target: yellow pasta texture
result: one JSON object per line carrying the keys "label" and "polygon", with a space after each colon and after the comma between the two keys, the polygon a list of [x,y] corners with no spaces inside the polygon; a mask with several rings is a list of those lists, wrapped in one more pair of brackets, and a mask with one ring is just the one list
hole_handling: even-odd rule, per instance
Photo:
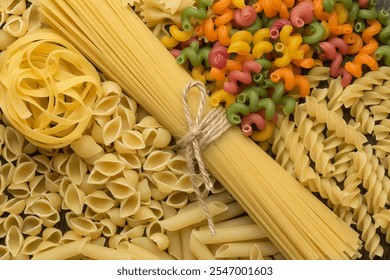
{"label": "yellow pasta texture", "polygon": [[[388,109],[388,93],[390,89],[390,67],[382,67],[377,71],[371,71],[345,88],[341,87],[341,79],[329,79],[324,68],[314,68],[308,76],[313,89],[309,98],[303,103],[297,106],[293,121],[281,116],[276,125],[274,135],[270,140],[272,154],[279,163],[308,188],[313,192],[317,192],[324,199],[337,215],[350,225],[354,224],[360,232],[360,236],[364,243],[364,248],[370,258],[377,258],[383,256],[384,250],[383,245],[385,240],[389,244],[389,223],[390,219],[389,188],[390,178],[389,167],[390,150],[388,144],[390,140],[388,121],[390,111]],[[304,155],[300,160],[306,156],[310,159],[304,163],[305,167],[313,170],[314,177],[308,179],[302,176],[295,154],[297,147],[301,147],[300,152]],[[318,89],[318,84],[327,80],[327,87]]]}
{"label": "yellow pasta texture", "polygon": [[90,124],[94,105],[101,95],[101,88],[99,75],[95,69],[77,50],[58,35],[50,30],[43,29],[34,31],[21,38],[8,47],[1,57],[0,62],[0,71],[1,75],[0,84],[0,106],[5,116],[12,126],[26,137],[31,143],[44,148],[57,148],[62,147],[81,137]]}

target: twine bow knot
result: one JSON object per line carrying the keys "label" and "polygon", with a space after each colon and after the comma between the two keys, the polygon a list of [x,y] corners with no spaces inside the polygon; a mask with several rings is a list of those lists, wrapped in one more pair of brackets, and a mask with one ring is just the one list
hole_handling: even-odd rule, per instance
{"label": "twine bow knot", "polygon": [[[228,129],[231,127],[230,123],[227,121],[224,110],[220,108],[212,109],[204,118],[203,115],[206,101],[207,91],[203,83],[196,81],[191,81],[184,87],[182,95],[184,111],[186,120],[188,126],[188,130],[186,135],[176,142],[176,146],[181,147],[185,154],[191,178],[192,185],[206,216],[211,234],[215,236],[215,228],[213,219],[203,198],[196,181],[196,170],[195,166],[197,165],[199,170],[199,175],[203,181],[207,190],[213,192],[214,189],[212,181],[204,163],[201,152],[206,146],[214,141]],[[189,108],[188,101],[188,92],[193,87],[197,87],[201,94],[197,113],[195,119],[192,118]]]}

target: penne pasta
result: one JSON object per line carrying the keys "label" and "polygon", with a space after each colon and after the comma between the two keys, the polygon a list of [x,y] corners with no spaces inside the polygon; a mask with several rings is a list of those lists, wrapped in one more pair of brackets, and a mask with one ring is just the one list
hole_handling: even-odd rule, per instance
{"label": "penne pasta", "polygon": [[48,249],[48,250],[33,255],[32,260],[66,260],[83,253],[83,249],[87,244],[90,240],[90,238],[86,237],[79,240],[74,241]]}
{"label": "penne pasta", "polygon": [[209,249],[204,243],[200,242],[194,234],[193,235],[194,229],[191,233],[190,240],[190,249],[192,254],[199,260],[215,260],[215,256],[211,253]]}

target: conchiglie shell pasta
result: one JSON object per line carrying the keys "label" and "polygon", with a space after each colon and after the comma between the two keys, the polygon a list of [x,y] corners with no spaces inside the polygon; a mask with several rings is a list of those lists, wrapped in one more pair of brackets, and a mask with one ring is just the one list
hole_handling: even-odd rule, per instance
{"label": "conchiglie shell pasta", "polygon": [[142,164],[140,159],[138,155],[134,153],[130,153],[128,154],[122,154],[118,155],[119,160],[120,160],[125,164],[125,168],[128,169],[140,169]]}
{"label": "conchiglie shell pasta", "polygon": [[156,220],[146,225],[145,232],[146,236],[150,238],[151,236],[152,235],[156,233],[164,233],[165,231],[161,226],[159,220]]}
{"label": "conchiglie shell pasta", "polygon": [[27,205],[26,204],[25,214],[33,214],[41,218],[48,218],[55,213],[57,213],[57,210],[52,206],[48,200],[41,198],[40,198]]}
{"label": "conchiglie shell pasta", "polygon": [[149,205],[149,204],[151,200],[151,192],[148,184],[148,180],[146,179],[142,179],[137,185],[136,189],[140,194],[140,196],[141,204],[145,205]]}
{"label": "conchiglie shell pasta", "polygon": [[125,178],[121,177],[107,182],[106,186],[115,199],[125,199],[131,195],[136,191],[134,186],[128,182]]}
{"label": "conchiglie shell pasta", "polygon": [[106,213],[111,220],[118,226],[120,227],[124,227],[126,223],[126,219],[125,217],[121,217],[120,212],[120,208],[118,207],[114,207],[116,208],[111,208],[111,209],[106,212],[108,213]]}
{"label": "conchiglie shell pasta", "polygon": [[169,142],[170,144],[172,138],[171,134],[167,129],[163,128],[159,128],[157,131],[157,134],[153,142],[153,146],[157,148],[163,148],[169,145]]}
{"label": "conchiglie shell pasta", "polygon": [[42,226],[43,222],[41,218],[31,215],[25,216],[21,230],[22,233],[27,235],[34,236],[39,234],[42,230]]}
{"label": "conchiglie shell pasta", "polygon": [[114,206],[114,200],[108,196],[105,192],[99,190],[90,194],[85,197],[85,204],[89,206],[94,212],[99,213],[104,213],[106,212]]}
{"label": "conchiglie shell pasta", "polygon": [[57,210],[59,211],[61,210],[61,206],[63,201],[63,199],[61,195],[57,193],[46,193],[42,196],[47,199],[52,206]]}
{"label": "conchiglie shell pasta", "polygon": [[109,238],[108,244],[110,248],[117,248],[118,245],[123,242],[127,242],[129,241],[127,237],[122,235],[116,234],[115,234]]}
{"label": "conchiglie shell pasta", "polygon": [[[18,228],[21,228],[23,224],[23,219],[20,215],[12,214],[12,213],[6,217],[3,221],[2,224],[2,228],[6,231],[4,232],[8,232],[12,226],[14,226]],[[1,226],[1,222],[0,224]]]}
{"label": "conchiglie shell pasta", "polygon": [[102,90],[102,94],[104,97],[109,96],[121,96],[122,94],[122,90],[120,86],[116,83],[112,81],[105,81],[101,83]]}
{"label": "conchiglie shell pasta", "polygon": [[94,162],[94,167],[97,171],[106,176],[114,176],[118,174],[124,169],[125,165],[123,162],[118,159],[118,157],[111,153],[107,153],[100,158]]}
{"label": "conchiglie shell pasta", "polygon": [[34,176],[35,176],[35,172],[37,167],[37,164],[36,163],[31,161],[32,162],[23,162],[17,165],[15,169],[13,181],[15,184],[19,184],[31,181]]}
{"label": "conchiglie shell pasta", "polygon": [[125,108],[129,108],[132,112],[137,112],[137,108],[138,106],[135,100],[128,96],[128,95],[123,94],[121,97],[120,104],[124,106]]}
{"label": "conchiglie shell pasta", "polygon": [[53,170],[54,171],[55,171],[61,175],[66,175],[66,166],[68,159],[69,161],[69,156],[62,153],[55,155],[52,159],[51,163]]}
{"label": "conchiglie shell pasta", "polygon": [[144,164],[143,169],[145,170],[156,171],[160,171],[164,170],[172,156],[172,154],[168,152],[162,151],[153,151],[153,152],[149,154]]}
{"label": "conchiglie shell pasta", "polygon": [[21,214],[24,210],[26,206],[26,200],[22,199],[15,198],[11,198],[3,205],[2,210],[4,212],[13,214],[17,215]]}
{"label": "conchiglie shell pasta", "polygon": [[134,227],[127,225],[123,228],[123,229],[120,234],[123,235],[127,236],[130,240],[131,239],[143,236],[145,231],[146,225],[141,225]]}
{"label": "conchiglie shell pasta", "polygon": [[96,169],[92,169],[88,176],[87,180],[87,184],[92,185],[96,185],[98,186],[107,183],[110,179],[110,177],[103,174],[97,170]]}
{"label": "conchiglie shell pasta", "polygon": [[5,212],[2,210],[3,206],[8,200],[8,196],[5,194],[0,192],[0,216]]}
{"label": "conchiglie shell pasta", "polygon": [[61,244],[65,244],[69,243],[73,241],[82,239],[83,237],[75,232],[75,231],[71,229],[64,233],[59,243]]}
{"label": "conchiglie shell pasta", "polygon": [[188,194],[184,192],[176,192],[176,191],[170,194],[169,194],[166,200],[166,204],[175,208],[181,208],[185,206],[188,203],[189,199]]}
{"label": "conchiglie shell pasta", "polygon": [[150,240],[152,240],[157,246],[159,250],[163,251],[167,249],[169,245],[169,238],[165,234],[156,232],[158,233],[155,233],[150,236]]}
{"label": "conchiglie shell pasta", "polygon": [[141,206],[140,199],[140,194],[139,192],[135,192],[133,193],[125,199],[121,200],[120,207],[120,217],[123,218],[133,215],[139,211]]}
{"label": "conchiglie shell pasta", "polygon": [[5,145],[14,155],[19,156],[21,153],[23,148],[24,142],[24,137],[18,132],[13,128],[11,126],[7,126],[5,129],[4,140]]}
{"label": "conchiglie shell pasta", "polygon": [[130,150],[139,150],[145,148],[145,144],[141,132],[133,130],[124,130],[121,136],[122,142],[125,147]]}
{"label": "conchiglie shell pasta", "polygon": [[17,184],[11,183],[7,188],[8,193],[9,193],[14,197],[20,199],[26,199],[30,194],[30,189],[28,184],[26,183],[21,183]]}
{"label": "conchiglie shell pasta", "polygon": [[76,214],[80,215],[83,209],[84,205],[85,197],[86,197],[85,193],[74,184],[70,184],[68,188],[66,189],[64,197],[64,202],[66,206]]}
{"label": "conchiglie shell pasta", "polygon": [[60,243],[60,242],[62,238],[62,234],[61,230],[58,229],[53,227],[49,227],[51,228],[46,228],[42,233],[42,237],[44,241],[49,241],[55,243]]}
{"label": "conchiglie shell pasta", "polygon": [[36,254],[35,253],[39,246],[42,242],[42,238],[38,236],[29,236],[24,239],[23,245],[20,252],[23,254],[30,255]]}
{"label": "conchiglie shell pasta", "polygon": [[101,224],[102,228],[102,234],[106,237],[110,237],[117,233],[117,226],[114,222],[109,219],[103,219],[98,222]]}
{"label": "conchiglie shell pasta", "polygon": [[122,127],[124,131],[127,131],[132,130],[136,121],[136,119],[135,112],[127,108],[122,105],[120,105],[116,107],[116,110],[113,116],[116,117],[120,117],[122,122]]}
{"label": "conchiglie shell pasta", "polygon": [[15,226],[11,226],[6,236],[5,241],[6,246],[8,247],[10,252],[13,257],[17,255],[20,251],[23,245],[24,239],[22,234],[21,233],[19,228]]}
{"label": "conchiglie shell pasta", "polygon": [[11,256],[10,252],[8,247],[4,245],[0,245],[0,260],[10,260]]}
{"label": "conchiglie shell pasta", "polygon": [[8,17],[8,18],[5,25],[4,24],[3,30],[7,32],[11,35],[18,38],[21,37],[27,33],[28,27],[28,23],[24,21],[22,17],[20,16],[12,15]]}
{"label": "conchiglie shell pasta", "polygon": [[132,216],[132,218],[138,221],[143,222],[151,222],[157,220],[157,218],[153,211],[148,207],[146,206],[140,206],[139,210],[135,213]]}
{"label": "conchiglie shell pasta", "polygon": [[97,237],[101,235],[100,234],[97,227],[93,221],[84,217],[79,217],[75,216],[77,217],[69,217],[68,220],[68,226],[77,234],[81,236],[92,236],[93,235]]}
{"label": "conchiglie shell pasta", "polygon": [[155,128],[146,128],[142,130],[142,135],[144,140],[145,146],[152,146],[157,136],[157,129]]}
{"label": "conchiglie shell pasta", "polygon": [[4,50],[15,41],[16,41],[17,38],[11,35],[7,32],[2,29],[0,29],[0,51],[2,51]]}
{"label": "conchiglie shell pasta", "polygon": [[40,154],[38,155],[33,156],[33,160],[37,165],[36,172],[42,174],[44,174],[50,172],[50,159],[45,155]]}
{"label": "conchiglie shell pasta", "polygon": [[49,172],[51,173],[46,173],[44,176],[44,182],[46,190],[50,192],[58,192],[59,190],[58,180],[60,179],[60,175],[58,173],[54,172]]}
{"label": "conchiglie shell pasta", "polygon": [[146,116],[139,122],[134,126],[135,129],[142,130],[145,128],[157,128],[162,127],[160,123],[153,117],[148,115],[149,116]]}
{"label": "conchiglie shell pasta", "polygon": [[72,154],[67,162],[65,169],[66,174],[71,181],[76,184],[79,185],[82,181],[88,170],[87,164],[76,154]]}
{"label": "conchiglie shell pasta", "polygon": [[161,192],[166,193],[168,194],[172,192],[175,185],[176,185],[177,181],[176,175],[169,171],[161,171],[163,172],[158,172],[153,174],[152,177],[155,182],[156,186]]}
{"label": "conchiglie shell pasta", "polygon": [[118,95],[109,95],[111,96],[106,96],[100,99],[97,103],[94,109],[93,114],[97,116],[108,116],[112,115],[120,101],[120,96]]}
{"label": "conchiglie shell pasta", "polygon": [[122,129],[122,119],[119,117],[115,117],[115,118],[111,120],[104,124],[102,131],[103,140],[105,145],[109,145],[111,144],[120,137]]}
{"label": "conchiglie shell pasta", "polygon": [[6,24],[5,23],[8,17],[8,13],[7,13],[4,11],[0,11],[0,25]]}
{"label": "conchiglie shell pasta", "polygon": [[70,146],[75,152],[78,155],[82,158],[87,159],[85,158],[90,158],[100,153],[103,149],[100,145],[98,145],[94,138],[92,136],[88,135],[83,135],[82,137],[77,140],[76,140],[70,144]]}
{"label": "conchiglie shell pasta", "polygon": [[162,207],[160,201],[154,200],[152,200],[148,206],[150,210],[152,210],[155,216],[159,219],[162,217],[163,217],[163,212]]}

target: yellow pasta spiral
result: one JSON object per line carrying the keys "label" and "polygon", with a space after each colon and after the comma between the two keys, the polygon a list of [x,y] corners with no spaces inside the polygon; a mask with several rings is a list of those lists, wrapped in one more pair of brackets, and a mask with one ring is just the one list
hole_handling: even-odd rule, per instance
{"label": "yellow pasta spiral", "polygon": [[57,148],[65,146],[82,136],[83,131],[90,125],[94,105],[101,95],[100,78],[94,66],[63,38],[50,30],[37,30],[15,41],[0,57],[0,107],[10,124],[27,138],[32,143],[43,148]]}

